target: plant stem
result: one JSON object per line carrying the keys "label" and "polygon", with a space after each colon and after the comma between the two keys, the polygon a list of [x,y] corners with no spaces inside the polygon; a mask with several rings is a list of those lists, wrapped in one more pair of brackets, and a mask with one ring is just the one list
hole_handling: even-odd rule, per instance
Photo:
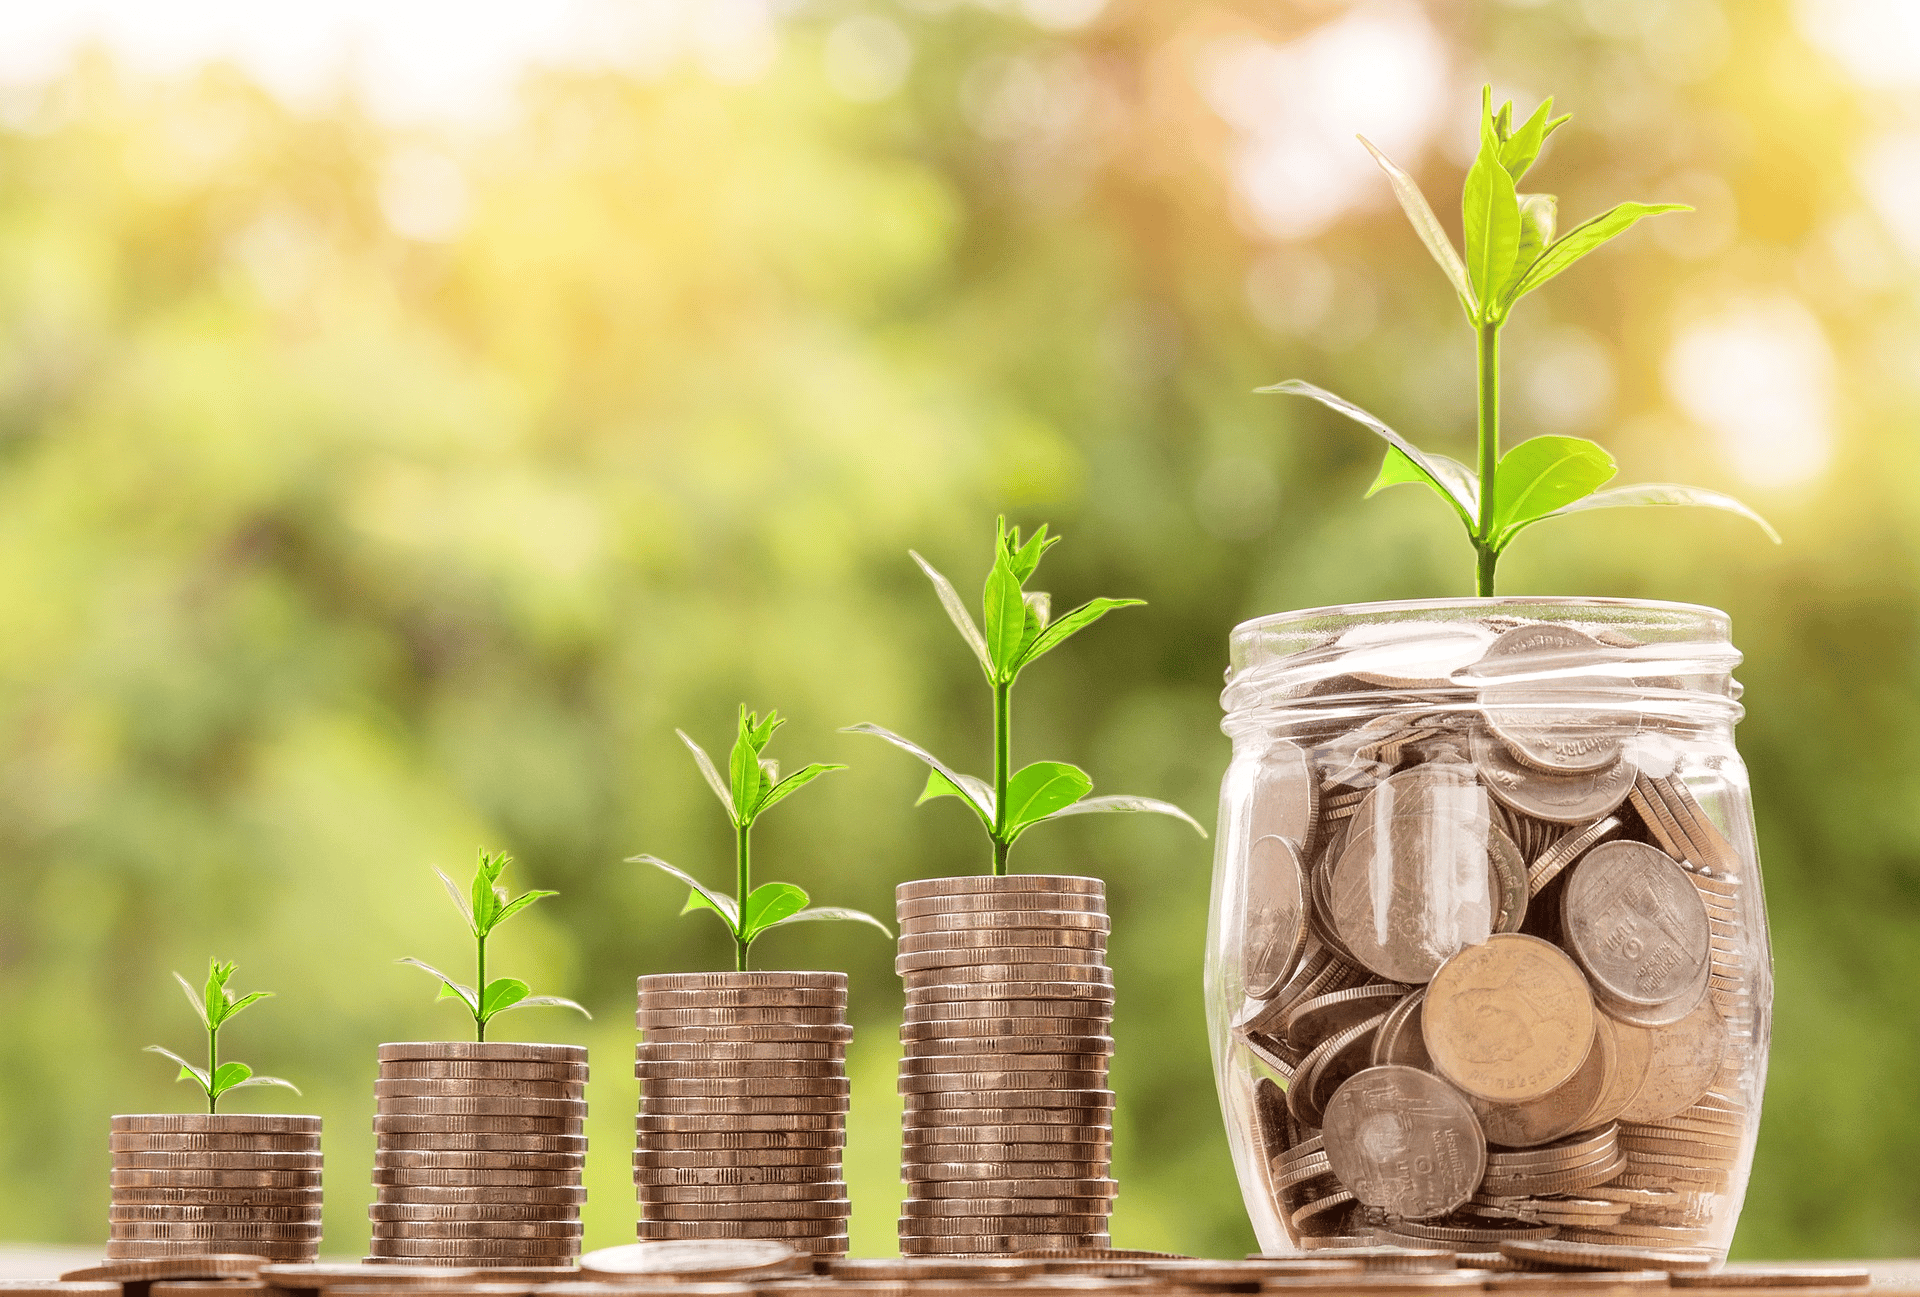
{"label": "plant stem", "polygon": [[[484,935],[476,933],[477,954],[476,961],[476,985],[475,992],[478,1003],[484,1006],[486,981],[485,944],[486,939]],[[485,1042],[486,1019],[478,1008],[475,1013],[478,1042]]]}
{"label": "plant stem", "polygon": [[1476,593],[1482,597],[1490,597],[1494,594],[1497,551],[1493,547],[1493,532],[1497,506],[1497,472],[1499,457],[1499,322],[1487,322],[1478,325],[1476,335],[1478,414],[1478,470],[1480,482],[1479,519],[1474,541],[1476,552]]}
{"label": "plant stem", "polygon": [[211,1024],[208,1028],[208,1113],[213,1116],[217,1111],[218,1096],[215,1087],[217,1080],[217,1037],[218,1027]]}
{"label": "plant stem", "polygon": [[1004,876],[1007,872],[1007,860],[1010,844],[1006,837],[1010,756],[1010,695],[1012,685],[1010,681],[994,683],[994,782],[993,875]]}
{"label": "plant stem", "polygon": [[[750,889],[750,824],[743,824],[736,827],[736,895],[742,923]],[[749,943],[743,935],[743,927],[736,927],[734,933],[736,947],[735,962],[736,971],[745,972],[749,966]]]}

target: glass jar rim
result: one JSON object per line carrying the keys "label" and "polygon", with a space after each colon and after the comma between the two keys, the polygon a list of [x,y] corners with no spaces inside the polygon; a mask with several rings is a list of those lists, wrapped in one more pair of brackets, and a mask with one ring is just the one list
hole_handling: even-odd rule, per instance
{"label": "glass jar rim", "polygon": [[1328,605],[1268,614],[1238,623],[1229,635],[1235,643],[1263,632],[1311,623],[1332,622],[1356,623],[1385,618],[1425,619],[1417,615],[1448,612],[1477,617],[1535,609],[1561,608],[1598,614],[1614,613],[1603,620],[1633,620],[1620,614],[1640,613],[1657,622],[1679,628],[1688,624],[1721,640],[1730,639],[1730,615],[1710,606],[1684,602],[1601,596],[1461,596]]}

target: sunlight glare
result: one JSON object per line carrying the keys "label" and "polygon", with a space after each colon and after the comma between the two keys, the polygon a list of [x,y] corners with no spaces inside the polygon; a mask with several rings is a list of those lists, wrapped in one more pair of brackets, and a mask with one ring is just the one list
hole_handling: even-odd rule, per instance
{"label": "sunlight glare", "polygon": [[1813,480],[1831,459],[1833,435],[1832,390],[1833,355],[1819,322],[1802,304],[1788,297],[1739,304],[1684,328],[1668,355],[1664,372],[1669,392],[1692,417],[1715,432],[1730,463],[1748,481],[1761,486],[1789,486]]}

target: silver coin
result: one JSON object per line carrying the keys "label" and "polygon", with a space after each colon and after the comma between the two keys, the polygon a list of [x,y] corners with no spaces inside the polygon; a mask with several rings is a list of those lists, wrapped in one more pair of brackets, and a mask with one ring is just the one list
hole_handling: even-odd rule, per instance
{"label": "silver coin", "polygon": [[1552,774],[1521,764],[1505,747],[1488,735],[1476,730],[1472,740],[1472,754],[1481,781],[1497,799],[1522,814],[1559,824],[1584,824],[1610,814],[1625,800],[1638,771],[1624,758],[1598,771],[1561,774]]}
{"label": "silver coin", "polygon": [[585,1062],[550,1062],[476,1059],[393,1059],[380,1062],[378,1075],[381,1080],[463,1080],[483,1082],[525,1081],[584,1084],[589,1079],[589,1068]]}
{"label": "silver coin", "polygon": [[[1403,804],[1420,810],[1355,825],[1329,879],[1333,924],[1344,944],[1367,969],[1392,982],[1424,984],[1448,957],[1492,934],[1497,904],[1486,839],[1490,826],[1478,788],[1469,788],[1471,775],[1435,774],[1408,785],[1411,794],[1379,805]],[[1435,770],[1424,765],[1407,774]]]}
{"label": "silver coin", "polygon": [[377,1056],[380,1063],[404,1060],[449,1060],[518,1063],[561,1063],[583,1065],[589,1060],[584,1046],[503,1042],[394,1042],[378,1046]]}
{"label": "silver coin", "polygon": [[660,1045],[683,1044],[706,1046],[732,1043],[743,1044],[758,1044],[783,1042],[844,1045],[852,1040],[853,1028],[844,1022],[825,1024],[791,1021],[757,1024],[740,1023],[716,1026],[670,1026],[658,1024],[645,1028],[643,1047],[652,1048]]}
{"label": "silver coin", "polygon": [[896,901],[923,899],[928,897],[1051,891],[1104,897],[1105,881],[1092,877],[1065,875],[1007,875],[974,875],[914,880],[896,885]]}
{"label": "silver coin", "polygon": [[1709,971],[1709,926],[1705,907],[1683,868],[1656,848],[1632,841],[1614,841],[1591,848],[1570,873],[1562,899],[1562,919],[1568,945],[1602,997],[1641,1013],[1677,1008],[1668,1020],[1683,1018],[1703,996]]}
{"label": "silver coin", "polygon": [[795,1041],[773,1041],[760,1043],[707,1041],[692,1043],[668,1043],[650,1037],[636,1046],[636,1061],[650,1066],[677,1063],[718,1063],[835,1066],[843,1064],[846,1054],[846,1043],[811,1043]]}
{"label": "silver coin", "polygon": [[1256,999],[1269,999],[1296,967],[1307,935],[1307,873],[1296,842],[1282,836],[1267,833],[1249,843],[1246,868],[1247,916],[1244,941],[1244,974],[1246,993]]}
{"label": "silver coin", "polygon": [[811,1236],[845,1235],[846,1223],[844,1218],[831,1217],[815,1220],[642,1220],[637,1222],[636,1233],[643,1240],[708,1238],[736,1240],[773,1239],[801,1240]]}
{"label": "silver coin", "polygon": [[1444,1214],[1468,1201],[1486,1170],[1487,1149],[1477,1118],[1463,1097],[1439,1078],[1407,1067],[1388,1066],[1365,1069],[1345,1082],[1326,1105],[1326,1122],[1322,1132],[1327,1155],[1336,1176],[1357,1201],[1404,1216],[1427,1217]]}
{"label": "silver coin", "polygon": [[391,1078],[383,1076],[374,1083],[375,1097],[476,1099],[481,1098],[537,1099],[582,1101],[585,1089],[584,1082],[568,1080],[488,1079],[460,1078]]}
{"label": "silver coin", "polygon": [[1111,1057],[1114,1047],[1113,1038],[1104,1032],[1090,1035],[1039,1034],[964,1036],[956,1032],[920,1037],[906,1042],[907,1058],[932,1060],[943,1057],[965,1058],[1020,1054],[1103,1054]]}
{"label": "silver coin", "polygon": [[952,986],[979,983],[1008,982],[1051,982],[1090,987],[1113,987],[1113,975],[1109,968],[1099,963],[1018,962],[1010,964],[966,964],[907,972],[901,976],[908,994],[930,986]]}
{"label": "silver coin", "polygon": [[1551,773],[1586,773],[1608,768],[1620,760],[1626,740],[1641,728],[1638,694],[1609,679],[1594,676],[1592,668],[1618,655],[1590,636],[1567,626],[1542,623],[1514,627],[1494,640],[1474,670],[1488,727],[1521,762]]}

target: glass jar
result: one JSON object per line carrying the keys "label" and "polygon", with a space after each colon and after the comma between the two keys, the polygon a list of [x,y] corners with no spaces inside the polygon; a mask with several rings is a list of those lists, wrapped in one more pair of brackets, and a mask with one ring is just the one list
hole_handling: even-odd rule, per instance
{"label": "glass jar", "polygon": [[1230,1145],[1255,1233],[1267,1252],[1387,1241],[1489,1254],[1517,1238],[1697,1250],[1724,1260],[1744,1194],[1760,1112],[1770,1020],[1770,956],[1747,778],[1731,734],[1742,712],[1726,615],[1704,607],[1639,601],[1492,599],[1395,603],[1311,610],[1261,618],[1235,628],[1223,705],[1234,754],[1223,783],[1206,970],[1210,1039]]}

